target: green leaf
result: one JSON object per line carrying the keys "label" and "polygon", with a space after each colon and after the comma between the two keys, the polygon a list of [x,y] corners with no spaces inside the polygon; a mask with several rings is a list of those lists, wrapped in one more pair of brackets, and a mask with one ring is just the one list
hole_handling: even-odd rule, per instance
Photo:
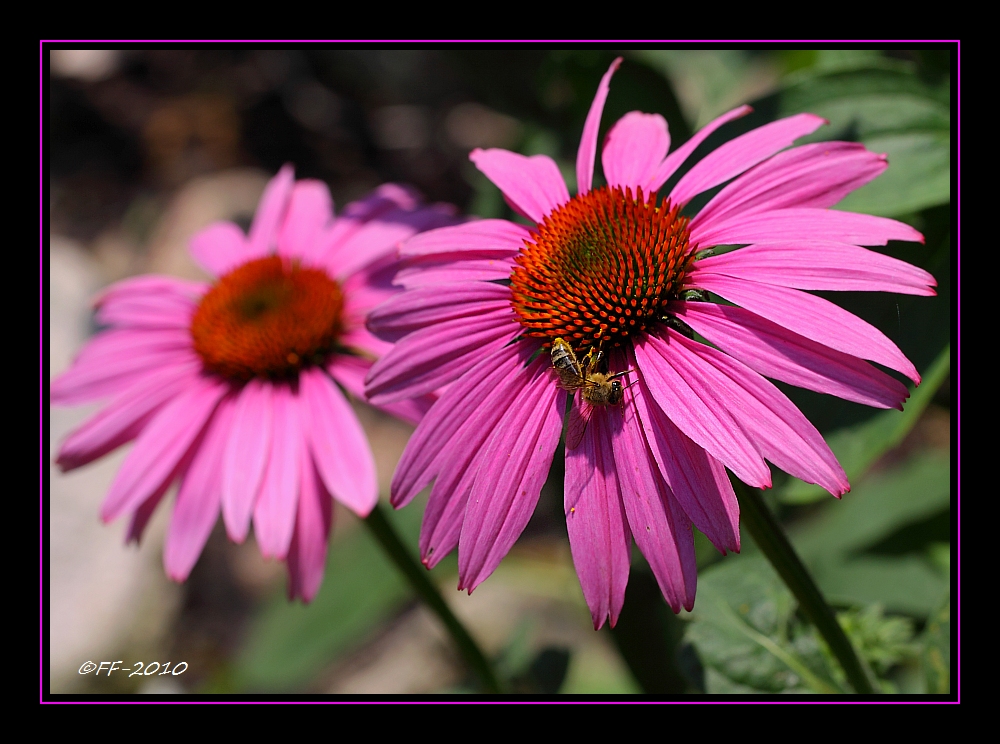
{"label": "green leaf", "polygon": [[790,537],[828,601],[837,604],[862,605],[878,601],[890,610],[926,617],[948,593],[948,579],[927,557],[926,550],[895,556],[872,555],[866,551],[910,526],[947,511],[950,505],[950,460],[946,454],[933,454],[911,459],[901,467],[868,479],[838,503],[831,504],[811,523],[792,532]]}
{"label": "green leaf", "polygon": [[928,693],[950,693],[950,600],[944,603],[929,619],[921,640],[923,645],[921,661]]}
{"label": "green leaf", "polygon": [[902,215],[947,202],[950,198],[950,91],[947,85],[930,86],[905,67],[894,69],[886,65],[875,67],[816,74],[798,73],[799,81],[788,86],[778,94],[778,108],[782,117],[804,111],[823,116],[831,123],[803,142],[847,139],[863,142],[870,150],[888,154],[890,168],[877,179],[847,196],[836,208],[886,216]]}
{"label": "green leaf", "polygon": [[[856,483],[881,456],[901,442],[917,422],[936,392],[949,373],[951,356],[950,344],[942,350],[929,370],[925,374],[921,385],[915,389],[911,386],[909,400],[905,403],[903,411],[890,410],[877,414],[864,423],[838,431],[824,438],[844,469],[851,483]],[[787,504],[803,504],[828,499],[830,494],[819,486],[790,478],[785,486],[776,490],[776,499]]]}
{"label": "green leaf", "polygon": [[761,556],[742,556],[730,558],[705,571],[699,578],[698,597],[686,637],[695,647],[702,663],[706,668],[706,686],[709,693],[754,692],[810,692],[833,693],[844,691],[832,681],[815,636],[793,619],[794,600],[769,564]]}
{"label": "green leaf", "polygon": [[[282,593],[266,604],[252,623],[246,642],[234,662],[233,681],[237,689],[278,691],[300,689],[333,660],[368,639],[384,620],[399,610],[411,598],[411,590],[397,569],[385,556],[367,530],[360,526],[348,535],[333,542],[330,547],[323,586],[311,604],[289,603]],[[422,510],[414,507],[390,514],[393,524],[407,542],[416,543]]]}

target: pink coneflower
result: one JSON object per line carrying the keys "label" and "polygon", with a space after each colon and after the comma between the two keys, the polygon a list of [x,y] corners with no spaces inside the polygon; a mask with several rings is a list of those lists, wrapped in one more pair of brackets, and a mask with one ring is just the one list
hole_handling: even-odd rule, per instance
{"label": "pink coneflower", "polygon": [[[738,505],[725,468],[751,486],[770,487],[769,462],[838,496],[850,488],[845,473],[819,433],[766,377],[878,407],[901,407],[907,387],[864,360],[871,360],[919,381],[917,370],[883,333],[832,303],[801,290],[876,290],[933,296],[935,280],[922,270],[864,248],[894,240],[923,241],[920,232],[894,220],[828,209],[887,168],[886,158],[853,142],[827,142],[784,149],[825,122],[804,113],[761,126],[724,144],[691,167],[662,200],[655,194],[712,131],[751,110],[743,106],[716,119],[670,155],[668,127],[662,116],[631,111],[614,125],[601,152],[607,186],[592,188],[599,122],[617,60],[603,77],[585,124],[577,159],[578,194],[572,198],[555,163],[547,157],[477,149],[469,156],[531,227],[500,220],[483,220],[423,233],[402,246],[405,267],[396,278],[407,290],[372,313],[368,328],[398,344],[373,366],[366,385],[373,402],[390,403],[449,385],[412,436],[392,481],[392,503],[399,508],[434,480],[419,542],[423,561],[429,568],[458,545],[459,588],[475,589],[497,566],[529,521],[563,429],[567,385],[553,365],[552,345],[561,338],[576,355],[578,377],[592,372],[619,386],[602,405],[576,392],[569,415],[565,470],[565,508],[571,552],[596,627],[615,622],[623,604],[633,538],[648,561],[667,601],[675,611],[694,606],[696,576],[692,523],[723,552],[740,550]],[[683,211],[693,196],[725,185],[693,218]],[[705,250],[722,244],[746,246],[710,257]],[[709,291],[733,304],[710,302]]]}
{"label": "pink coneflower", "polygon": [[[174,481],[180,484],[164,548],[164,564],[169,577],[180,582],[189,575],[221,511],[230,538],[242,543],[252,525],[263,555],[288,561],[290,597],[313,598],[322,580],[333,506],[329,495],[363,517],[378,501],[373,455],[360,424],[338,384],[354,396],[363,397],[363,381],[372,363],[389,345],[373,337],[364,327],[366,312],[398,291],[391,286],[398,243],[422,230],[455,222],[445,209],[422,207],[415,195],[398,186],[384,185],[334,218],[329,190],[314,179],[295,182],[291,166],[285,166],[265,189],[248,236],[230,222],[214,223],[191,239],[191,256],[219,280],[211,284],[158,276],[141,276],[111,285],[96,301],[98,322],[108,327],[85,346],[69,370],[51,383],[51,400],[62,405],[109,398],[109,404],[65,439],[56,460],[64,471],[81,466],[134,439],[136,443],[116,476],[100,512],[104,522],[131,513],[128,540],[138,540],[155,507]],[[430,398],[417,398],[384,407],[415,424],[429,405]]]}

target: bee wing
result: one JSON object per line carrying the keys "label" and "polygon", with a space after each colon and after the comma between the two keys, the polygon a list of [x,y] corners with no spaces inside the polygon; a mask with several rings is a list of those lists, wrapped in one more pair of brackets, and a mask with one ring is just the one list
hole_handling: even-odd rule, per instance
{"label": "bee wing", "polygon": [[582,398],[581,394],[574,395],[573,403],[570,407],[566,437],[566,448],[571,450],[576,448],[580,443],[594,411],[594,406]]}

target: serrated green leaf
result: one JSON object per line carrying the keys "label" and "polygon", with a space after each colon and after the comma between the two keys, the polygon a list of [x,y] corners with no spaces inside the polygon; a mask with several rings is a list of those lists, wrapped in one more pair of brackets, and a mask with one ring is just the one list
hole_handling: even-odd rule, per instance
{"label": "serrated green leaf", "polygon": [[[917,422],[938,389],[949,373],[951,356],[949,343],[941,352],[925,374],[921,385],[915,389],[911,387],[911,394],[902,411],[890,410],[875,415],[865,423],[835,432],[825,438],[828,444],[847,474],[849,482],[856,483],[861,479],[875,461],[892,448],[899,444]],[[776,490],[776,499],[787,504],[803,504],[828,499],[830,495],[819,486],[790,478],[784,487]]]}
{"label": "serrated green leaf", "polygon": [[[361,644],[384,621],[408,601],[412,595],[406,581],[363,526],[330,545],[323,586],[311,604],[289,603],[282,594],[267,604],[253,621],[245,643],[234,663],[233,677],[236,689],[279,691],[298,689],[339,655]],[[416,545],[422,510],[412,508],[392,513],[390,518],[404,541]]]}

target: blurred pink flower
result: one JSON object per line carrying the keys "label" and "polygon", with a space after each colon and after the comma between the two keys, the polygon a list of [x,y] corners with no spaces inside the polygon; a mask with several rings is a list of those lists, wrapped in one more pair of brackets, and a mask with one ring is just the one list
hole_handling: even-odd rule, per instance
{"label": "blurred pink flower", "polygon": [[[125,280],[106,289],[96,301],[98,322],[107,327],[84,347],[69,370],[51,383],[52,403],[71,404],[110,398],[109,404],[66,438],[56,460],[64,471],[84,465],[135,439],[135,444],[114,480],[100,511],[105,523],[131,513],[128,539],[138,541],[152,512],[173,482],[180,483],[164,547],[165,572],[179,582],[189,575],[221,511],[230,539],[242,543],[252,525],[263,555],[288,561],[290,596],[310,601],[321,584],[332,517],[331,495],[362,517],[377,503],[376,467],[362,427],[337,384],[360,399],[370,363],[389,347],[363,327],[368,310],[399,291],[391,285],[399,242],[424,229],[455,223],[443,208],[421,206],[415,195],[399,186],[385,184],[364,200],[349,204],[335,220],[327,185],[315,180],[296,181],[288,164],[267,185],[248,235],[233,223],[217,222],[194,236],[189,247],[196,262],[220,279],[211,284],[150,275]],[[433,398],[422,396],[382,408],[416,424]]]}
{"label": "blurred pink flower", "polygon": [[[826,142],[785,149],[825,121],[805,113],[772,122],[732,139],[693,165],[660,201],[655,195],[712,131],[751,110],[743,106],[716,119],[670,154],[667,123],[660,115],[629,112],[608,131],[601,156],[607,186],[592,188],[600,118],[618,59],[604,75],[584,126],[576,167],[578,195],[571,198],[557,165],[545,155],[527,157],[500,149],[474,150],[470,157],[532,228],[501,220],[482,220],[422,233],[402,246],[403,267],[395,281],[408,289],[371,313],[369,329],[398,344],[371,368],[366,389],[374,402],[392,403],[449,385],[412,436],[393,478],[392,503],[400,508],[434,479],[420,538],[421,559],[430,567],[458,545],[459,588],[473,589],[490,575],[524,529],[535,507],[562,431],[566,399],[547,351],[557,337],[567,340],[582,363],[588,350],[600,349],[624,388],[622,405],[589,405],[578,392],[569,413],[564,506],[572,555],[595,626],[616,621],[624,600],[633,538],[648,561],[673,611],[694,606],[696,575],[692,522],[722,553],[740,548],[738,505],[725,468],[753,487],[772,485],[767,461],[838,496],[850,488],[845,473],[817,430],[766,377],[873,406],[901,408],[907,387],[863,360],[873,361],[920,381],[915,367],[883,333],[836,305],[802,290],[874,290],[933,296],[934,278],[918,268],[858,246],[924,240],[914,228],[889,219],[828,209],[887,168],[886,158],[852,142]],[[693,218],[679,212],[693,196],[723,186]],[[746,247],[706,258],[705,248],[735,244]],[[734,304],[709,302],[708,291]]]}

